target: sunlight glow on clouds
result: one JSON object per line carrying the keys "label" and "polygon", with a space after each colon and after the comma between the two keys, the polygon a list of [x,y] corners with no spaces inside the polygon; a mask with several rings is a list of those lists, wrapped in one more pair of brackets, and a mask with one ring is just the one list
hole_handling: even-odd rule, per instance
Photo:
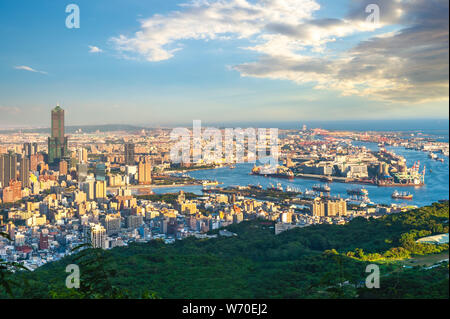
{"label": "sunlight glow on clouds", "polygon": [[[157,14],[141,21],[141,29],[130,36],[122,35],[111,38],[113,45],[127,58],[142,57],[151,62],[157,62],[173,58],[176,52],[182,50],[180,41],[188,39],[201,40],[222,40],[247,39],[249,44],[243,49],[257,52],[261,56],[256,60],[231,67],[243,76],[293,81],[299,84],[314,83],[316,88],[336,90],[345,96],[356,95],[389,102],[404,103],[448,100],[448,0],[353,0],[346,17],[323,19],[314,18],[321,6],[315,0],[263,0],[250,2],[246,0],[229,0],[207,1],[186,2],[180,11],[173,11],[166,15]],[[366,35],[366,39],[356,44],[350,50],[332,52],[326,44],[357,34]],[[366,22],[367,13],[365,9],[370,2],[380,6],[380,25]],[[377,34],[373,31],[388,26],[399,26],[397,31]]]}

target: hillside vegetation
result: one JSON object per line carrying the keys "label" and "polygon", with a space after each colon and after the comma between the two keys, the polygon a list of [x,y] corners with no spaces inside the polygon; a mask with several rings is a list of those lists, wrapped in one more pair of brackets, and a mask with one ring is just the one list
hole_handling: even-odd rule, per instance
{"label": "hillside vegetation", "polygon": [[[189,238],[167,245],[160,241],[155,241],[107,250],[89,249],[44,266],[33,272],[19,272],[10,277],[15,281],[12,296],[23,298],[252,298],[448,298],[448,263],[427,270],[423,267],[405,268],[397,260],[417,255],[440,253],[448,250],[448,245],[418,244],[416,238],[448,232],[449,203],[438,203],[404,213],[388,215],[378,219],[357,218],[345,225],[317,225],[294,229],[274,236],[274,223],[261,220],[247,221],[226,227],[239,236],[208,239]],[[65,286],[66,275],[65,267],[71,263],[79,264],[81,269],[81,288],[68,290]],[[366,265],[376,262],[380,267],[380,289],[368,289],[364,287]],[[0,296],[7,298],[11,296],[3,292],[0,284]]]}

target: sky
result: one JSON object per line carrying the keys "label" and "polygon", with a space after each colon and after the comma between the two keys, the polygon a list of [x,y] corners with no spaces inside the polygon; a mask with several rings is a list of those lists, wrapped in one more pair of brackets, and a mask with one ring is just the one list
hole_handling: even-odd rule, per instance
{"label": "sky", "polygon": [[[237,121],[251,122],[328,120],[425,119],[448,119],[448,61],[448,0],[193,0],[129,0],[125,1],[113,0],[20,0],[0,2],[0,127],[49,126],[51,109],[58,103],[66,109],[66,125],[121,124],[156,126],[190,123],[194,120],[223,123]],[[66,12],[66,6],[72,3],[79,7],[79,28],[67,28],[66,21],[71,12]],[[366,10],[369,4],[375,4],[377,9]]]}

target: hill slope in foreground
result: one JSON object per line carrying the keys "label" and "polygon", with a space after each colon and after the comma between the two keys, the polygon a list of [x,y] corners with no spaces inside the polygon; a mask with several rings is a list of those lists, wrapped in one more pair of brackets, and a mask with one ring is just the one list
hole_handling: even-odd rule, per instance
{"label": "hill slope in foreground", "polygon": [[[107,251],[87,249],[56,262],[48,264],[31,273],[16,273],[13,278],[17,285],[13,290],[13,298],[109,298],[295,298],[449,298],[448,261],[434,267],[425,267],[426,263],[416,262],[417,266],[404,266],[406,262],[415,265],[415,259],[433,255],[433,261],[448,258],[448,244],[438,245],[415,242],[418,238],[448,232],[449,207],[447,202],[421,208],[404,213],[394,214],[377,219],[356,218],[346,225],[318,225],[294,229],[275,236],[273,223],[260,220],[248,221],[230,226],[227,229],[239,236],[207,239],[190,238],[168,245],[158,241],[115,248]],[[67,264],[80,264],[81,276],[81,289],[69,289],[65,287]],[[372,262],[380,266],[380,289],[365,288],[366,266]]]}

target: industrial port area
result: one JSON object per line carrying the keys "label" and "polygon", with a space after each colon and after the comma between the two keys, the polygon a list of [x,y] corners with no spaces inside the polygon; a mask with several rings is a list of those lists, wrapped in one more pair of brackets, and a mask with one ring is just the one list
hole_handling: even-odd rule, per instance
{"label": "industrial port area", "polygon": [[[314,179],[326,182],[335,182],[374,185],[382,187],[420,187],[425,186],[426,166],[417,161],[408,167],[406,158],[388,150],[385,146],[398,145],[406,148],[428,152],[430,157],[444,164],[444,158],[448,158],[448,143],[441,143],[433,140],[408,136],[408,138],[390,134],[376,133],[329,132],[324,130],[305,130],[301,133],[287,132],[283,139],[281,148],[283,152],[282,159],[283,165],[277,167],[276,172],[266,173],[264,167],[255,165],[250,174],[272,177],[292,179],[297,178]],[[377,150],[372,150],[365,147],[365,142],[378,144]]]}

